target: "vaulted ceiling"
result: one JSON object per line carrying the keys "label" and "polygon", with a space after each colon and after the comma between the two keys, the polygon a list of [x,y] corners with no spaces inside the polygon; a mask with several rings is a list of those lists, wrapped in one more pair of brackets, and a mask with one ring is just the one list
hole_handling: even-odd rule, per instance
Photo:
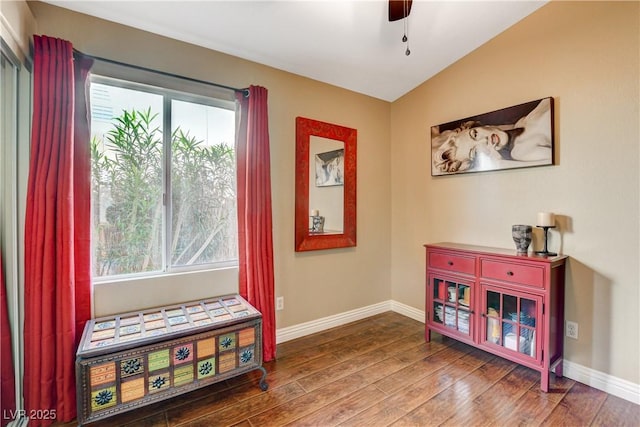
{"label": "vaulted ceiling", "polygon": [[[544,5],[546,1],[442,1],[414,0],[408,20],[388,22],[388,5],[386,0],[210,1],[102,1],[98,0],[68,1],[53,0],[47,3],[205,47],[392,102]],[[401,41],[406,31],[408,43]],[[406,55],[407,45],[411,55]]]}

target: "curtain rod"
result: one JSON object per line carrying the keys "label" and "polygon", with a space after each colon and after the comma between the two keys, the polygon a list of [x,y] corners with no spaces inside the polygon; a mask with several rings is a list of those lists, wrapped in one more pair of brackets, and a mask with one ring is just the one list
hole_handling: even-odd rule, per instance
{"label": "curtain rod", "polygon": [[249,96],[249,88],[237,88],[212,82],[197,79],[176,74],[152,69],[136,65],[105,58],[89,55],[77,50],[74,47],[73,51],[74,55],[80,55],[95,60],[101,61],[135,69],[158,74],[174,78],[185,80],[196,83],[209,85],[238,92],[242,92],[245,97]]}

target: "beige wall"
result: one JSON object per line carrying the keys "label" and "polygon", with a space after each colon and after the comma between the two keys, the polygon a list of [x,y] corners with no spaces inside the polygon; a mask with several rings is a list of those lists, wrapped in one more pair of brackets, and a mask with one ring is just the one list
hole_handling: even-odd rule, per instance
{"label": "beige wall", "polygon": [[[557,212],[559,229],[552,231],[550,247],[570,256],[566,288],[566,319],[579,322],[579,340],[565,339],[567,360],[636,383],[640,383],[639,335],[639,139],[639,3],[552,2],[412,91],[392,105],[392,299],[424,309],[424,242],[449,241],[512,248],[510,226],[515,223],[534,224],[538,211]],[[430,176],[429,126],[549,96],[555,99],[556,166],[434,178]],[[540,232],[533,244],[541,250]]]}
{"label": "beige wall", "polygon": [[[285,310],[277,313],[278,329],[390,299],[424,310],[424,243],[444,240],[511,248],[510,224],[534,222],[538,211],[553,211],[559,215],[559,228],[552,232],[550,247],[569,255],[566,318],[579,323],[580,340],[565,340],[567,360],[636,383],[640,383],[639,362],[639,194],[639,3],[552,2],[400,99],[390,104],[222,54],[40,4],[31,5],[42,33],[67,39],[86,53],[234,86],[263,85],[269,89],[276,282],[276,294],[285,296]],[[293,250],[294,194],[294,118],[299,115],[358,128],[358,244],[357,248],[296,254]],[[436,178],[429,176],[429,126],[547,96],[555,97],[557,166]],[[539,233],[534,242],[537,249],[541,245]]]}
{"label": "beige wall", "polygon": [[[277,312],[277,327],[281,328],[385,301],[390,298],[390,177],[389,150],[390,131],[388,103],[230,56],[54,7],[43,3],[29,2],[37,21],[39,33],[70,40],[76,49],[88,54],[236,87],[245,87],[251,84],[261,85],[269,89],[269,115],[273,200],[273,225],[276,295],[285,297],[285,310]],[[355,128],[358,132],[358,245],[354,248],[298,253],[294,253],[294,204],[295,116],[303,116]],[[129,298],[122,290],[122,283],[109,289],[102,285],[96,297],[97,315],[106,313],[124,305],[140,304],[140,308],[170,300],[184,301],[184,282],[175,277],[172,295],[171,285],[163,281],[160,292],[147,282],[147,288],[157,299]],[[210,296],[218,294],[220,288],[214,277],[194,285],[208,290]],[[196,295],[202,289],[189,289],[189,295]]]}
{"label": "beige wall", "polygon": [[36,23],[25,1],[2,1],[0,4],[0,34],[14,54],[22,61],[29,56],[29,49],[30,37],[36,27]]}

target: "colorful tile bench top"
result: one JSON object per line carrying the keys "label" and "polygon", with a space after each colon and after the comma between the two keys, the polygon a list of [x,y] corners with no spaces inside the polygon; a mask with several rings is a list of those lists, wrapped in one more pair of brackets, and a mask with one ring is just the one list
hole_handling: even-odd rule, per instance
{"label": "colorful tile bench top", "polygon": [[170,339],[178,336],[196,333],[201,330],[216,328],[258,316],[261,314],[246,301],[238,295],[229,295],[166,307],[150,309],[142,311],[103,317],[91,320],[86,324],[82,341],[77,355],[88,356],[127,347],[132,343],[138,345],[161,339]]}

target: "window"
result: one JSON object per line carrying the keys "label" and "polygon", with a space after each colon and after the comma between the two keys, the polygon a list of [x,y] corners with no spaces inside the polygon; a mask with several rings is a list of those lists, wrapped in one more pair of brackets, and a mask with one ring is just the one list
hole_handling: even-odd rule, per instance
{"label": "window", "polygon": [[154,274],[237,265],[236,181],[234,144],[235,140],[235,106],[233,102],[92,75],[91,91],[92,223],[93,274],[96,279],[128,275]]}

